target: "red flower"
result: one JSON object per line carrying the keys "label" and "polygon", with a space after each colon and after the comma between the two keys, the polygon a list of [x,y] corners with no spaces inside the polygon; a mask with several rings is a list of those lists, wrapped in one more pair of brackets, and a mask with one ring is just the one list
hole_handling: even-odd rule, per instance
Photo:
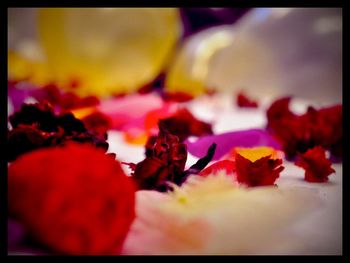
{"label": "red flower", "polygon": [[188,175],[198,173],[210,162],[214,155],[216,146],[215,144],[210,147],[206,156],[198,160],[196,164],[192,165],[188,170],[184,171],[187,158],[187,148],[184,143],[180,143],[178,137],[170,133],[162,123],[159,123],[159,132],[157,137],[151,137],[148,141],[146,147],[146,158],[142,161],[136,164],[130,163],[124,163],[130,167],[133,170],[132,175],[140,189],[155,189],[161,191],[166,191],[168,188],[167,182],[171,182],[180,185],[185,181]]}
{"label": "red flower", "polygon": [[103,113],[96,111],[93,112],[82,119],[81,120],[84,124],[87,129],[95,132],[98,134],[102,135],[106,134],[108,130],[112,128],[112,120],[110,117]]}
{"label": "red flower", "polygon": [[8,181],[8,203],[9,215],[23,224],[35,240],[57,252],[71,254],[112,254],[119,253],[135,215],[135,188],[133,182],[125,175],[118,162],[100,150],[90,146],[72,143],[65,146],[37,150],[23,155],[9,166]]}
{"label": "red flower", "polygon": [[215,174],[220,171],[224,171],[227,174],[232,174],[235,172],[236,168],[235,163],[234,161],[226,160],[222,160],[214,163],[199,173],[200,176],[206,176],[210,174]]}
{"label": "red flower", "polygon": [[284,167],[280,165],[282,165],[282,159],[271,159],[271,155],[263,157],[253,162],[248,159],[244,158],[243,156],[236,152],[235,159],[236,165],[237,181],[248,186],[260,186],[273,185],[276,180],[279,176],[280,172],[283,171]]}
{"label": "red flower", "polygon": [[298,152],[303,153],[316,146],[321,146],[326,149],[330,149],[332,153],[340,157],[342,153],[341,149],[342,141],[342,105],[338,105],[331,107],[317,110],[310,106],[304,115],[296,115],[289,110],[290,97],[280,99],[274,102],[267,111],[267,116],[268,122],[267,127],[271,132],[280,142],[288,158],[294,158]]}
{"label": "red flower", "polygon": [[128,164],[133,171],[132,175],[140,189],[149,189],[166,190],[166,181],[177,182],[181,181],[187,158],[187,149],[185,144],[179,142],[178,137],[171,134],[161,125],[159,127],[159,133],[157,137],[153,137],[152,141],[149,141],[146,150],[146,158],[142,161],[136,164]]}
{"label": "red flower", "polygon": [[47,147],[61,145],[69,141],[72,141],[92,144],[107,151],[109,145],[106,141],[107,134],[98,134],[91,131],[86,128],[81,120],[75,118],[73,114],[69,112],[57,114],[55,114],[51,105],[46,102],[38,104],[23,104],[20,111],[16,112],[9,118],[13,129],[8,131],[8,161],[12,161],[22,154],[42,147]]}
{"label": "red flower", "polygon": [[100,101],[99,100],[96,96],[80,97],[75,94],[76,93],[68,92],[62,92],[56,85],[52,84],[49,84],[45,86],[44,85],[43,90],[47,93],[46,97],[47,96],[46,100],[50,102],[51,104],[55,106],[59,106],[62,110],[70,110],[74,109],[81,108],[98,105]]}
{"label": "red flower", "polygon": [[160,121],[169,132],[174,135],[178,136],[181,142],[191,135],[196,136],[208,135],[213,133],[211,127],[211,125],[205,122],[201,121],[197,119],[185,108],[178,110],[174,115],[170,117],[165,119],[161,119]]}
{"label": "red flower", "polygon": [[257,108],[258,106],[257,102],[252,100],[246,96],[243,92],[241,92],[237,94],[237,99],[236,101],[238,106],[240,107]]}
{"label": "red flower", "polygon": [[331,167],[331,163],[326,157],[325,150],[321,147],[316,147],[311,149],[310,149],[303,154],[299,154],[295,162],[296,165],[302,167],[305,171],[305,180],[309,182],[316,182],[320,183],[323,182],[327,182],[329,175],[336,171]]}

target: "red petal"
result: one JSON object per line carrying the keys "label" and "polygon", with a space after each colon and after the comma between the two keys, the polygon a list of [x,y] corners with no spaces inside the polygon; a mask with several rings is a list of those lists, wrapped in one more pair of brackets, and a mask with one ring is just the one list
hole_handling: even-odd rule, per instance
{"label": "red petal", "polygon": [[246,96],[243,92],[241,92],[237,94],[237,99],[236,101],[238,106],[240,107],[257,108],[258,106],[257,102],[252,100]]}
{"label": "red petal", "polygon": [[223,160],[214,163],[199,173],[200,176],[206,176],[210,174],[215,174],[219,172],[219,171],[223,171],[227,174],[234,174],[235,170],[236,170],[235,163],[235,162],[228,160]]}

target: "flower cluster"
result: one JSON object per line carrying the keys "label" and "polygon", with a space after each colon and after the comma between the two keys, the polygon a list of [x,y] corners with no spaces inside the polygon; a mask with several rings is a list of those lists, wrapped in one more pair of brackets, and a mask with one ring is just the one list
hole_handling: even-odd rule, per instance
{"label": "flower cluster", "polygon": [[337,105],[317,110],[310,106],[305,114],[297,115],[290,111],[289,106],[291,98],[289,97],[278,99],[272,104],[267,111],[267,128],[280,142],[288,158],[294,158],[299,153],[304,153],[308,150],[316,146],[320,146],[327,150],[330,150],[331,154],[337,157],[342,157],[342,142],[343,138],[342,129],[342,105]]}
{"label": "flower cluster", "polygon": [[73,113],[67,112],[63,112],[57,115],[50,104],[46,102],[41,103],[33,104],[23,104],[20,111],[16,112],[8,118],[12,127],[12,129],[8,131],[8,161],[13,161],[21,154],[43,147],[47,147],[61,145],[67,142],[72,141],[92,144],[106,151],[108,149],[107,134],[101,134],[88,130],[82,121],[74,117]]}

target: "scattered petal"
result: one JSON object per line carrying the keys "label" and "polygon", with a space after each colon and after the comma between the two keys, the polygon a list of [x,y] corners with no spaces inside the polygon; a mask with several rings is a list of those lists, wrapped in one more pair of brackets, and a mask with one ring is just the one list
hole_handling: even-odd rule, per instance
{"label": "scattered petal", "polygon": [[238,107],[247,108],[257,108],[258,106],[257,102],[252,100],[246,96],[243,92],[241,92],[237,94],[237,98],[236,102],[238,106]]}
{"label": "scattered petal", "polygon": [[133,94],[122,97],[105,100],[98,106],[98,111],[99,111],[109,116],[112,120],[112,128],[115,129],[124,131],[130,128],[138,128],[144,131],[145,115],[152,110],[159,109],[163,107],[163,103],[162,99],[158,96],[154,94],[149,94],[143,95],[137,94]]}
{"label": "scattered petal", "polygon": [[206,176],[210,174],[216,174],[222,171],[229,175],[232,174],[234,174],[236,170],[235,163],[234,161],[228,160],[222,160],[214,163],[199,173],[200,176]]}
{"label": "scattered petal", "polygon": [[264,146],[268,146],[272,147],[276,149],[280,149],[280,145],[267,131],[260,129],[252,129],[248,130],[236,131],[225,133],[215,135],[203,136],[194,142],[188,140],[184,141],[187,146],[189,153],[197,157],[202,156],[210,146],[214,143],[218,144],[214,155],[213,160],[218,160],[228,153],[232,148],[237,147],[249,147]]}
{"label": "scattered petal", "polygon": [[313,189],[298,187],[281,189],[269,186],[265,187],[249,188],[237,186],[230,177],[224,174],[204,176],[191,176],[180,188],[175,188],[174,192],[162,193],[154,191],[137,191],[136,209],[137,215],[123,248],[123,254],[142,255],[205,254],[213,255],[232,254],[239,255],[266,253],[287,253],[293,251],[297,254],[291,245],[295,242],[288,243],[284,247],[280,245],[284,240],[293,240],[299,244],[300,236],[294,235],[287,231],[292,225],[314,211],[321,205],[320,197]]}

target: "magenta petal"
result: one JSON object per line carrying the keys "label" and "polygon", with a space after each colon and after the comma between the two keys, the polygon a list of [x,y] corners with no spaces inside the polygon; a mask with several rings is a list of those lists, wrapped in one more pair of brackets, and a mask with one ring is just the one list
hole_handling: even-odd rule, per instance
{"label": "magenta petal", "polygon": [[21,224],[16,221],[12,220],[13,219],[8,219],[8,247],[12,247],[16,246],[21,242],[23,238],[25,233],[24,228]]}
{"label": "magenta petal", "polygon": [[197,157],[203,156],[212,143],[216,143],[217,145],[216,151],[213,160],[217,160],[226,154],[234,147],[249,147],[268,146],[272,147],[276,149],[281,149],[280,145],[267,131],[260,129],[251,129],[249,130],[236,131],[215,135],[203,136],[193,143],[188,140],[184,141],[188,148],[188,152]]}
{"label": "magenta petal", "polygon": [[155,94],[150,94],[142,95],[138,94],[134,94],[119,98],[114,98],[107,100],[102,101],[100,105],[98,106],[98,110],[108,116],[112,119],[112,128],[115,129],[125,131],[132,128],[140,129],[144,129],[144,123],[146,115],[149,111],[164,107],[163,106],[163,102],[161,98]]}
{"label": "magenta petal", "polygon": [[8,97],[9,97],[14,108],[14,111],[18,111],[27,98],[32,97],[39,101],[43,100],[47,95],[47,93],[45,90],[38,87],[32,84],[24,82],[22,82],[17,84],[9,83],[8,86]]}

